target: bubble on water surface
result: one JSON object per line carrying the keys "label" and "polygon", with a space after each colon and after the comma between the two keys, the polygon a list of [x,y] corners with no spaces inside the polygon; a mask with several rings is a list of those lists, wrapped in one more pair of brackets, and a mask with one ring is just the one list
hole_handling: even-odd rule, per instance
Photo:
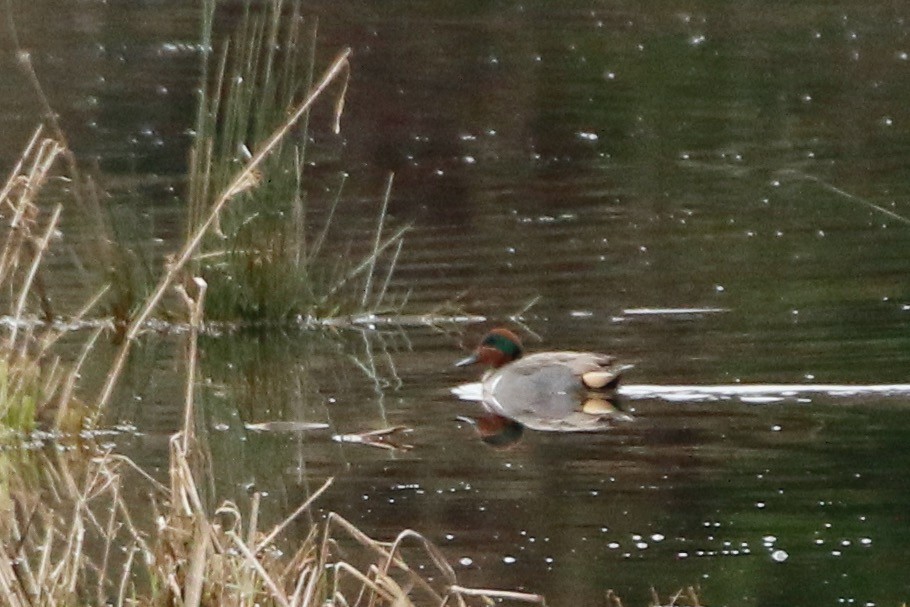
{"label": "bubble on water surface", "polygon": [[788,553],[783,550],[776,550],[771,553],[771,558],[776,562],[782,562],[786,561],[789,557]]}

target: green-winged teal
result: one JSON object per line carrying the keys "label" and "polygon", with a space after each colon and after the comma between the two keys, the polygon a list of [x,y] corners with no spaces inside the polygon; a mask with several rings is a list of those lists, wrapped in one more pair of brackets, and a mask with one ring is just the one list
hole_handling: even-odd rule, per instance
{"label": "green-winged teal", "polygon": [[531,429],[559,431],[591,431],[604,429],[619,419],[630,419],[628,415],[618,411],[612,403],[623,371],[628,367],[617,363],[614,357],[600,353],[568,351],[553,351],[524,355],[520,340],[513,332],[500,328],[488,332],[472,355],[458,362],[456,367],[479,363],[492,367],[482,377],[482,403],[492,412],[520,422]]}

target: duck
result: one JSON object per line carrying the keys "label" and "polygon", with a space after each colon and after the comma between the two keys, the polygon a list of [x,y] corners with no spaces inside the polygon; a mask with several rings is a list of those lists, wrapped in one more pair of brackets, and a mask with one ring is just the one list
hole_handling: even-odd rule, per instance
{"label": "duck", "polygon": [[495,328],[487,333],[472,354],[456,363],[457,368],[480,363],[488,367],[481,379],[482,404],[489,412],[514,420],[531,429],[562,432],[599,431],[611,427],[618,421],[629,421],[632,417],[616,408],[617,389],[624,371],[632,366],[619,363],[615,357],[603,353],[572,351],[548,351],[525,355],[520,338],[508,328]]}

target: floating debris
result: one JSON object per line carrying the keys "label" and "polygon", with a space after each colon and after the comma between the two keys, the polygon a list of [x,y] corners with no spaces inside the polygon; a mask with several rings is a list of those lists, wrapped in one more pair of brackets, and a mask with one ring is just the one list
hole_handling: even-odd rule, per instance
{"label": "floating debris", "polygon": [[628,316],[647,315],[691,315],[722,313],[729,312],[730,308],[703,307],[705,308],[640,308],[624,309],[623,314]]}
{"label": "floating debris", "polygon": [[319,430],[323,430],[329,428],[329,424],[316,422],[288,421],[271,421],[259,423],[248,423],[244,425],[246,429],[254,431],[291,433],[298,432],[306,432]]}
{"label": "floating debris", "polygon": [[408,427],[399,425],[377,430],[346,434],[337,434],[332,436],[332,440],[341,443],[361,444],[369,446],[391,450],[407,451],[413,448],[413,445],[399,442],[396,438],[399,435],[413,432],[413,429]]}

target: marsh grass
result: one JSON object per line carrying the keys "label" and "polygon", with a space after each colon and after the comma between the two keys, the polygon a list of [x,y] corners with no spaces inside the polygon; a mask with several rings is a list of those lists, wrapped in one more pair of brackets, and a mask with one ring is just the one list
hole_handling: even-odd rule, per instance
{"label": "marsh grass", "polygon": [[[62,365],[53,348],[64,332],[51,324],[50,304],[41,279],[43,262],[58,228],[62,207],[59,203],[49,211],[37,202],[40,192],[52,174],[56,163],[66,148],[54,138],[44,137],[44,128],[37,128],[0,191],[0,213],[6,218],[0,255],[0,283],[3,287],[3,298],[9,306],[4,319],[4,332],[0,339],[0,425],[10,433],[26,434],[35,428],[40,418],[45,418],[55,429],[75,431],[81,428],[81,419],[85,414],[85,404],[75,398],[74,388],[80,369],[101,331],[97,328],[88,339],[76,364],[72,366]],[[30,313],[29,301],[37,303],[41,313],[36,317]],[[77,321],[99,299],[100,295],[77,315]]]}
{"label": "marsh grass", "polygon": [[[315,517],[314,504],[333,484],[329,478],[287,517],[269,528],[259,528],[261,495],[254,494],[245,508],[228,500],[213,509],[205,505],[197,485],[199,444],[189,440],[190,451],[185,451],[186,434],[178,433],[171,440],[167,486],[147,476],[127,459],[108,452],[57,452],[0,451],[0,474],[2,481],[0,532],[7,558],[0,559],[0,600],[11,607],[90,605],[187,606],[245,606],[386,605],[402,607],[418,604],[449,605],[484,605],[495,599],[544,604],[542,596],[461,586],[439,549],[419,533],[407,529],[387,543],[369,537],[335,512]],[[306,514],[312,521],[302,539],[289,540],[284,534]],[[137,514],[132,505],[145,494],[154,507]],[[417,574],[417,565],[430,574]]]}
{"label": "marsh grass", "polygon": [[[310,109],[304,109],[292,131],[275,144],[266,158],[237,185],[232,201],[220,211],[192,261],[191,270],[205,278],[210,287],[206,315],[209,320],[262,325],[278,325],[355,313],[373,312],[386,306],[388,279],[377,274],[382,266],[390,277],[400,250],[404,228],[385,233],[391,181],[377,210],[377,223],[373,245],[359,262],[342,262],[324,246],[331,239],[343,238],[332,226],[343,203],[344,175],[328,200],[313,200],[306,182]],[[316,27],[301,17],[298,3],[273,0],[261,14],[246,13],[234,35],[224,44],[214,61],[206,61],[203,71],[206,92],[201,98],[196,123],[197,132],[191,156],[188,230],[197,230],[212,210],[212,193],[223,190],[269,134],[286,122],[298,100],[313,87]],[[333,129],[338,132],[349,70],[346,61],[335,94]],[[313,203],[328,210],[321,222],[311,221]],[[203,40],[211,40],[211,18],[204,20]]]}
{"label": "marsh grass", "polygon": [[[74,450],[31,451],[24,449],[0,450],[0,537],[6,558],[0,559],[0,601],[12,607],[89,605],[144,606],[251,606],[382,605],[405,607],[417,604],[450,605],[488,605],[494,599],[544,604],[539,595],[463,587],[440,550],[417,531],[404,530],[390,542],[375,541],[335,512],[320,516],[312,506],[333,485],[330,477],[287,517],[268,529],[259,528],[261,495],[254,493],[245,507],[228,500],[213,508],[201,488],[210,484],[210,452],[203,436],[196,434],[195,400],[199,330],[202,324],[207,284],[197,277],[180,289],[191,327],[187,335],[184,416],[182,427],[169,441],[169,465],[165,484],[152,478],[127,459],[89,442]],[[306,531],[302,540],[284,536],[303,516]],[[146,504],[138,510],[133,506],[138,501]]]}

